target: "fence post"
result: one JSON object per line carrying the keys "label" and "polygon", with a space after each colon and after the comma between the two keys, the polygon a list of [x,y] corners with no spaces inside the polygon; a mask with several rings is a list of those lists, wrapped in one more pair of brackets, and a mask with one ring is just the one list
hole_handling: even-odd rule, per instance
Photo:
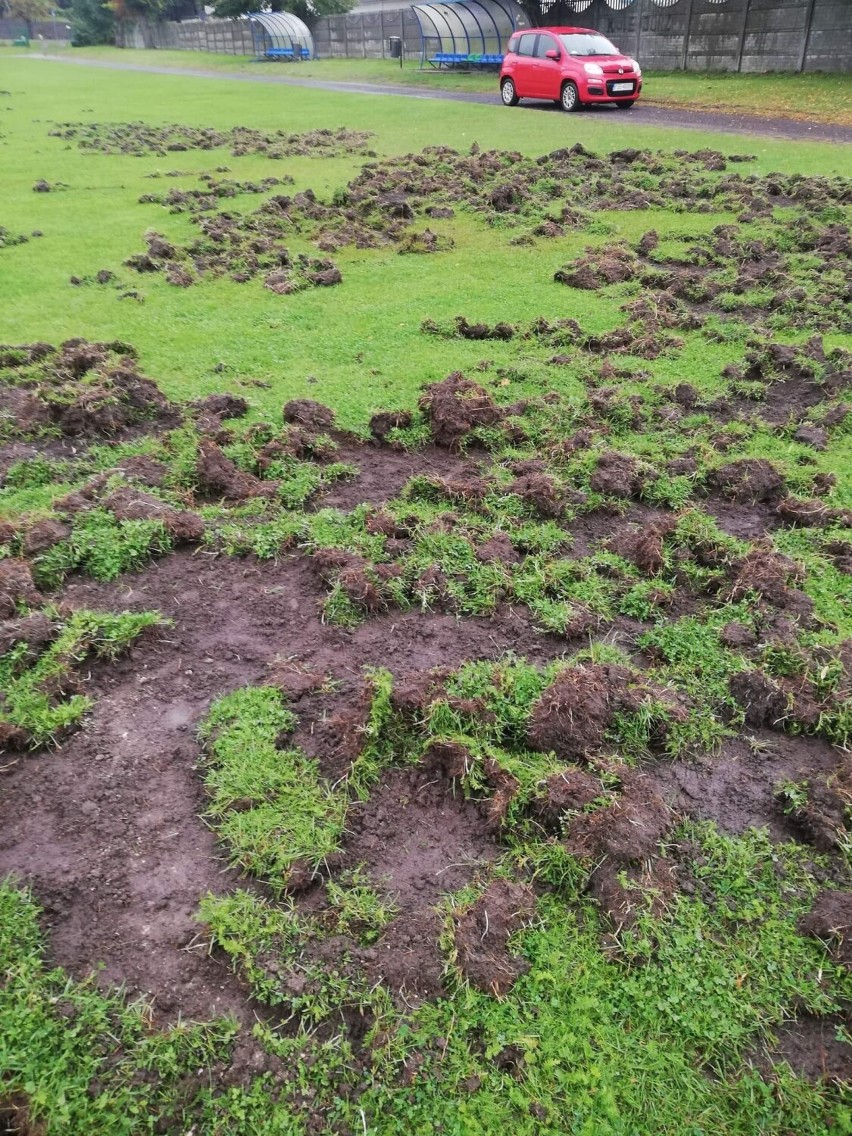
{"label": "fence post", "polygon": [[386,59],[385,46],[384,12],[384,7],[382,3],[380,10],[380,34],[382,49],[382,59]]}
{"label": "fence post", "polygon": [[745,0],[743,20],[740,36],[739,48],[736,69],[737,73],[741,72],[741,68],[744,51],[744,44],[751,4],[751,0]]}
{"label": "fence post", "polygon": [[690,37],[692,13],[693,15],[694,0],[689,0],[689,4],[686,21],[686,26],[684,34],[684,39],[682,59],[682,70],[686,71],[687,69],[689,41]]}
{"label": "fence post", "polygon": [[800,72],[804,71],[806,61],[810,42],[812,22],[815,5],[815,0],[810,0],[806,14],[802,48],[797,70]]}

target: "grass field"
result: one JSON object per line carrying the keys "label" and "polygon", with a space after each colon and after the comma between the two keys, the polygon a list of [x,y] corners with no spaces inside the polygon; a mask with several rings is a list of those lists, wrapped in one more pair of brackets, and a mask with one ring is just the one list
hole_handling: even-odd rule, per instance
{"label": "grass field", "polygon": [[[0,1131],[38,1133],[299,1133],[800,1134],[851,1133],[852,779],[850,372],[852,349],[848,160],[845,147],[650,129],[613,116],[580,116],[73,67],[3,56],[0,104],[0,542]],[[759,80],[667,78],[672,100],[735,108],[750,100]],[[815,115],[844,122],[843,80],[795,76]],[[361,74],[335,60],[299,69],[336,78]],[[201,64],[200,57],[156,52],[157,63]],[[767,113],[790,97],[775,76]]]}
{"label": "grass field", "polygon": [[[655,72],[646,70],[643,100],[650,105],[772,117],[785,117],[797,120],[845,125],[852,125],[852,79],[847,75],[822,73],[735,75],[724,73]],[[419,60],[407,60],[401,68],[396,60],[319,59],[294,66],[256,63],[252,58],[203,52],[129,50],[105,47],[71,49],[63,45],[50,43],[41,45],[34,44],[31,50],[107,62],[120,62],[161,67],[208,70],[247,75],[278,74],[285,77],[321,79],[337,82],[389,84],[437,89],[493,93],[496,89],[496,74],[437,71],[420,65]]]}

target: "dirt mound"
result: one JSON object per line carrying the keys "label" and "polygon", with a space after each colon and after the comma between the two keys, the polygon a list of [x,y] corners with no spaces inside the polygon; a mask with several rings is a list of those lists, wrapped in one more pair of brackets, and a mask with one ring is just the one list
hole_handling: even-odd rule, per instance
{"label": "dirt mound", "polygon": [[283,417],[285,422],[321,432],[334,428],[335,416],[332,410],[319,402],[309,399],[295,399],[287,402],[283,408]]}
{"label": "dirt mound", "polygon": [[765,725],[774,726],[783,722],[789,716],[789,701],[786,693],[761,671],[755,670],[743,670],[731,676],[729,680],[729,689],[732,696],[744,711],[746,724],[753,727]]}
{"label": "dirt mound", "polygon": [[205,527],[202,517],[190,511],[176,509],[154,496],[136,489],[127,487],[116,490],[102,500],[103,507],[111,512],[119,520],[159,520],[176,543],[195,543],[203,538]]}
{"label": "dirt mound", "polygon": [[459,449],[466,435],[476,427],[491,425],[500,420],[501,412],[485,389],[474,381],[465,379],[461,372],[453,372],[444,380],[426,387],[419,404],[428,417],[433,438],[436,444],[451,449]]}
{"label": "dirt mound", "polygon": [[15,614],[19,604],[36,605],[42,602],[43,598],[34,583],[30,566],[26,561],[14,559],[0,560],[0,618],[7,619]]}
{"label": "dirt mound", "polygon": [[508,535],[504,533],[497,533],[491,538],[477,547],[476,552],[477,559],[484,563],[501,563],[510,565],[520,563],[522,557],[515,549]]}
{"label": "dirt mound", "polygon": [[196,465],[196,477],[199,490],[206,495],[230,501],[239,501],[254,497],[275,496],[277,488],[273,482],[265,482],[251,474],[242,471],[229,459],[215,442],[207,438],[202,438],[199,445],[199,453]]}
{"label": "dirt mound", "polygon": [[528,473],[518,477],[507,487],[509,492],[519,497],[531,506],[535,512],[544,517],[556,517],[562,514],[564,506],[564,494],[558,483],[552,478],[542,473]]}
{"label": "dirt mound", "polygon": [[57,520],[49,518],[44,518],[27,526],[22,535],[21,547],[25,556],[33,557],[47,550],[68,537],[71,530],[68,526]]}
{"label": "dirt mound", "polygon": [[664,565],[663,550],[664,539],[676,528],[675,518],[662,517],[642,529],[631,531],[620,531],[609,543],[610,549],[636,565],[640,570],[649,575],[655,575]]}
{"label": "dirt mound", "polygon": [[528,743],[534,750],[555,753],[563,760],[584,760],[601,747],[617,710],[636,709],[638,700],[628,687],[633,674],[625,667],[589,663],[571,667],[561,672],[533,706],[528,727]]}
{"label": "dirt mound", "polygon": [[391,583],[402,577],[402,567],[390,564],[374,564],[357,554],[338,549],[318,549],[312,555],[312,560],[323,582],[339,586],[346,596],[359,610],[372,614],[386,610],[395,604],[395,596]]}
{"label": "dirt mound", "polygon": [[607,857],[620,864],[646,860],[654,855],[662,838],[673,822],[669,809],[648,778],[640,773],[625,770],[621,775],[622,792],[611,803],[590,812],[584,812],[572,818],[569,825],[566,845],[573,854],[596,860]]}
{"label": "dirt mound", "polygon": [[827,507],[823,502],[816,499],[805,499],[790,497],[783,497],[776,507],[776,514],[784,523],[801,527],[814,527],[819,528],[837,524],[847,527],[852,525],[852,510],[848,509]]}
{"label": "dirt mound", "polygon": [[565,265],[554,274],[554,281],[572,287],[585,290],[597,290],[610,284],[626,282],[634,278],[636,267],[635,254],[628,248],[622,245],[612,244],[601,248],[587,247],[582,256]]}
{"label": "dirt mound", "polygon": [[678,878],[674,864],[658,856],[652,856],[638,865],[624,864],[610,858],[599,865],[590,874],[587,890],[607,918],[611,929],[611,941],[616,945],[619,934],[636,926],[639,914],[647,910],[654,918],[660,918],[678,890]]}
{"label": "dirt mound", "polygon": [[370,432],[377,441],[384,442],[391,431],[395,429],[405,429],[411,426],[413,419],[412,412],[405,410],[399,411],[380,411],[372,416],[369,423]]}
{"label": "dirt mound", "polygon": [[803,580],[804,572],[795,562],[771,549],[757,545],[740,561],[731,565],[733,580],[727,597],[734,602],[754,592],[767,603],[786,611],[807,623],[813,609],[813,601],[803,592],[793,586]]}
{"label": "dirt mound", "polygon": [[636,458],[616,451],[607,451],[598,458],[597,466],[590,479],[590,486],[595,492],[622,498],[631,498],[639,495],[649,479],[648,473],[643,470]]}
{"label": "dirt mound", "polygon": [[491,882],[479,899],[466,912],[455,918],[455,943],[458,966],[470,983],[478,989],[499,996],[507,992],[528,966],[524,960],[511,954],[508,948],[508,940],[535,912],[535,898],[533,892],[524,885],[500,879]]}
{"label": "dirt mound", "polygon": [[566,820],[566,813],[574,813],[582,810],[602,794],[601,782],[595,777],[579,768],[555,774],[548,778],[541,794],[534,802],[534,813],[549,831],[559,834]]}
{"label": "dirt mound", "polygon": [[0,348],[0,357],[4,356],[4,388],[0,398],[0,405],[8,421],[5,430],[14,436],[35,437],[52,428],[68,436],[120,436],[131,427],[147,423],[163,426],[177,424],[179,412],[165,397],[154,382],[139,373],[128,345],[121,343],[91,343],[78,338],[64,342],[59,350],[37,343],[20,349]]}
{"label": "dirt mound", "polygon": [[799,838],[812,845],[819,851],[827,853],[838,850],[842,852],[848,845],[852,823],[849,814],[849,808],[852,801],[852,780],[848,761],[838,771],[826,777],[815,777],[806,782],[804,802],[795,801],[791,804],[782,793],[778,798],[778,805],[792,824]]}
{"label": "dirt mound", "polygon": [[810,910],[799,922],[798,929],[802,934],[817,938],[828,945],[835,957],[845,965],[852,968],[852,891],[826,890],[819,894]]}
{"label": "dirt mound", "polygon": [[765,459],[742,459],[717,468],[708,477],[708,484],[729,500],[755,505],[761,502],[775,503],[786,491],[784,479],[771,462]]}
{"label": "dirt mound", "polygon": [[190,404],[198,414],[200,418],[205,420],[212,419],[218,420],[240,418],[244,417],[248,413],[249,405],[245,398],[228,393],[214,393]]}
{"label": "dirt mound", "polygon": [[142,156],[151,154],[161,156],[176,152],[205,151],[228,146],[234,157],[255,154],[278,160],[288,156],[334,157],[363,152],[372,136],[369,132],[362,132],[343,127],[335,129],[320,129],[299,133],[291,133],[285,130],[263,131],[245,126],[236,126],[227,130],[178,124],[156,126],[141,122],[108,123],[59,123],[49,134],[53,137],[76,141],[80,149],[93,152]]}
{"label": "dirt mound", "polygon": [[55,638],[56,630],[54,625],[44,612],[34,612],[21,618],[0,623],[0,656],[6,654],[13,645],[24,643],[28,647],[22,661],[27,662],[36,657],[43,648]]}
{"label": "dirt mound", "polygon": [[743,624],[736,621],[731,621],[723,627],[720,633],[720,642],[726,647],[738,650],[754,646],[757,642],[757,635],[750,629]]}

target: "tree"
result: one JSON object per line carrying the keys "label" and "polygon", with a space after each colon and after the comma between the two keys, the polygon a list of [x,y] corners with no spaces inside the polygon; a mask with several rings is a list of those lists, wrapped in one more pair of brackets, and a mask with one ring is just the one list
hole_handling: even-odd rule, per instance
{"label": "tree", "polygon": [[0,10],[10,17],[20,19],[25,22],[28,37],[33,37],[33,21],[47,20],[51,17],[54,7],[50,0],[4,0],[0,0]]}
{"label": "tree", "polygon": [[72,31],[72,45],[77,46],[84,46],[113,43],[115,20],[113,10],[102,0],[72,0],[70,15]]}
{"label": "tree", "polygon": [[354,5],[355,0],[263,0],[259,3],[251,4],[250,0],[215,0],[214,15],[221,18],[236,18],[252,11],[289,11],[310,26],[321,17],[347,13]]}

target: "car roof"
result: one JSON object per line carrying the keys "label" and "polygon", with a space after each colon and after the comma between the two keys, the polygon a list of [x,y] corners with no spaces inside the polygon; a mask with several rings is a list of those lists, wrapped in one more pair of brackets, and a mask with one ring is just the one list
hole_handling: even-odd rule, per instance
{"label": "car roof", "polygon": [[594,29],[581,27],[561,26],[545,26],[543,27],[524,29],[518,29],[518,31],[545,32],[550,32],[556,34],[590,34],[594,35],[603,34]]}

